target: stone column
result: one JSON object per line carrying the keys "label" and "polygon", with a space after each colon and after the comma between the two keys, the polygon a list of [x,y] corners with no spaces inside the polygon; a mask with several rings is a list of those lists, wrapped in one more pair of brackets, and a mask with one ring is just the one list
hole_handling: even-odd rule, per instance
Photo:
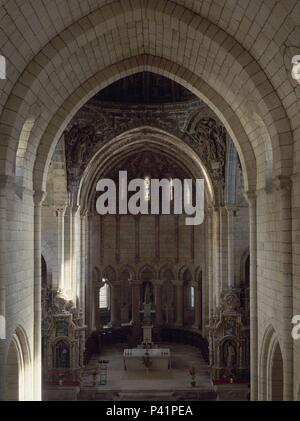
{"label": "stone column", "polygon": [[206,267],[207,269],[206,274],[207,272],[207,277],[209,293],[209,319],[213,313],[214,309],[213,288],[213,253],[212,230],[212,215],[213,211],[210,207],[207,212],[207,228],[206,226],[207,232],[207,240],[206,244],[207,250],[207,263]]}
{"label": "stone column", "polygon": [[219,208],[214,208],[212,222],[213,222],[212,231],[212,240],[213,262],[213,305],[214,309],[219,306],[220,298],[220,212]]}
{"label": "stone column", "polygon": [[155,321],[156,325],[161,325],[162,321],[162,307],[161,294],[162,282],[161,280],[157,280],[154,282],[155,290],[155,312],[156,310],[155,317]]}
{"label": "stone column", "polygon": [[87,282],[87,278],[88,256],[88,226],[87,219],[88,221],[87,212],[81,212],[81,243],[80,247],[81,251],[81,267],[80,274],[81,272],[80,287],[80,297],[79,295],[80,303],[80,307],[82,311],[85,322],[85,290]]}
{"label": "stone column", "polygon": [[221,295],[223,290],[228,288],[228,216],[226,208],[222,206],[223,207],[219,207],[219,218],[218,225],[219,223],[218,236],[218,252],[219,258],[218,256],[219,262],[219,296]]}
{"label": "stone column", "polygon": [[71,291],[71,295],[73,299],[74,305],[76,305],[77,297],[78,293],[77,264],[76,246],[77,234],[78,234],[77,229],[77,217],[79,209],[80,209],[78,205],[74,205],[71,210],[72,218],[72,224],[71,222],[72,231],[71,238],[72,244],[71,248],[72,252],[71,254],[72,260],[71,259],[72,264],[71,277],[72,275]]}
{"label": "stone column", "polygon": [[235,286],[235,261],[234,256],[235,252],[234,235],[234,219],[235,209],[232,205],[227,205],[226,207],[227,211],[228,229],[228,288],[234,288]]}
{"label": "stone column", "polygon": [[100,318],[100,308],[99,310],[100,303],[99,296],[100,292],[100,288],[104,285],[100,285],[102,284],[98,282],[94,282],[93,285],[93,289],[94,295],[93,293],[94,299],[94,314],[93,321],[92,330],[97,329],[97,330],[102,328],[102,324]]}
{"label": "stone column", "polygon": [[130,283],[132,290],[132,324],[138,326],[140,323],[140,312],[139,314],[140,308],[140,282],[137,280],[132,280]]}
{"label": "stone column", "polygon": [[7,202],[9,191],[14,192],[13,185],[13,180],[5,176],[1,176],[0,183],[0,245],[1,249],[0,258],[0,315],[1,319],[0,324],[1,331],[0,332],[0,339],[6,339],[6,328],[5,324],[6,306],[6,279],[7,275],[6,266],[7,261],[6,250],[7,246],[6,241],[7,219],[6,221],[7,207]]}
{"label": "stone column", "polygon": [[250,264],[250,348],[251,346],[250,355],[251,391],[251,400],[256,401],[258,398],[258,343],[257,304],[257,226],[256,197],[256,193],[252,192],[248,192],[246,196],[249,206],[249,220]]}
{"label": "stone column", "polygon": [[58,275],[58,289],[62,291],[66,290],[65,289],[64,276],[64,220],[66,208],[66,206],[60,206],[55,209],[55,212],[57,220],[57,253]]}
{"label": "stone column", "polygon": [[119,326],[120,324],[119,310],[118,301],[118,290],[120,286],[120,284],[116,282],[114,282],[110,287],[110,312],[111,310],[110,319],[110,325],[113,326]]}
{"label": "stone column", "polygon": [[[95,325],[95,318],[94,297],[94,283],[92,282],[93,278],[93,267],[91,264],[91,260],[92,256],[91,255],[92,251],[91,240],[93,231],[92,228],[92,219],[91,215],[87,215],[87,220],[88,240],[87,247],[88,254],[87,265],[87,276],[89,280],[87,285],[88,301],[91,305],[86,306],[86,318],[89,322],[89,331],[93,331],[95,328],[94,323]],[[101,248],[101,243],[100,246]]]}
{"label": "stone column", "polygon": [[194,321],[193,328],[199,330],[201,325],[202,304],[202,292],[200,286],[198,282],[193,282],[192,285],[193,288],[194,286],[194,302],[195,306],[194,309],[195,313],[195,317]]}
{"label": "stone column", "polygon": [[282,340],[283,376],[283,399],[286,401],[293,400],[293,382],[294,374],[293,357],[294,345],[291,333],[291,321],[293,317],[293,284],[292,271],[293,273],[292,260],[293,253],[292,244],[292,210],[291,212],[292,202],[291,197],[292,183],[290,177],[279,177],[275,180],[274,185],[279,194],[280,206],[280,244],[281,272],[280,270],[283,298],[283,321]]}
{"label": "stone column", "polygon": [[[12,177],[4,176],[0,176],[0,251],[0,312],[0,353],[0,373],[4,373],[6,361],[6,342],[5,340],[7,335],[6,330],[6,285],[8,273],[7,263],[8,265],[7,252],[7,246],[6,237],[8,229],[9,229],[7,221],[8,204],[10,201],[10,196],[14,194],[14,181]],[[0,374],[0,400],[4,399],[5,383],[5,376]]]}
{"label": "stone column", "polygon": [[41,257],[42,253],[41,240],[42,207],[42,204],[45,198],[45,193],[42,191],[36,191],[34,195],[34,351],[33,355],[34,373],[33,386],[34,384],[34,400],[39,401],[42,399],[41,387],[42,376],[41,369],[42,365],[41,340],[41,318],[42,314],[41,301],[41,291],[42,287],[41,270]]}
{"label": "stone column", "polygon": [[184,296],[183,285],[183,281],[181,280],[177,280],[172,282],[176,283],[175,284],[176,286],[176,325],[181,326],[183,326],[183,307],[184,301],[183,303]]}
{"label": "stone column", "polygon": [[110,284],[110,322],[110,326],[114,326],[115,324],[116,317],[115,316],[115,285]]}

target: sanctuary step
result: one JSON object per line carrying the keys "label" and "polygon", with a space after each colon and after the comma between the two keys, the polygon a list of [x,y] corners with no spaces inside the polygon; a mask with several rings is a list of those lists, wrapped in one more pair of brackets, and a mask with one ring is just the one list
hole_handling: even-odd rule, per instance
{"label": "sanctuary step", "polygon": [[98,401],[165,401],[163,402],[172,401],[215,401],[217,397],[216,391],[212,390],[188,389],[164,391],[150,390],[133,390],[127,391],[107,390],[102,390],[91,388],[84,388],[80,390],[76,400],[83,401],[93,400]]}
{"label": "sanctuary step", "polygon": [[165,391],[158,391],[150,390],[143,391],[139,390],[131,391],[133,390],[129,391],[123,391],[118,393],[118,400],[123,401],[135,401],[133,400],[142,401],[170,401],[174,400],[174,392],[172,391],[169,392]]}

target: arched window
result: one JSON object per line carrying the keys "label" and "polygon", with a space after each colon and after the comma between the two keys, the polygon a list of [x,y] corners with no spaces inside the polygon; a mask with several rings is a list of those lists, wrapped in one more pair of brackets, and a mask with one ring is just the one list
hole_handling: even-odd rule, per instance
{"label": "arched window", "polygon": [[187,325],[193,325],[195,317],[195,291],[193,286],[192,285],[192,277],[191,273],[189,269],[186,269],[183,274],[182,279],[183,277],[184,293],[184,323]]}
{"label": "arched window", "polygon": [[170,184],[170,201],[173,201],[174,197],[174,186],[172,177],[169,178]]}
{"label": "arched window", "polygon": [[171,324],[175,321],[176,301],[176,291],[172,281],[174,278],[173,272],[169,269],[165,269],[161,275],[163,282],[161,295],[162,303],[162,322],[167,325]]}
{"label": "arched window", "polygon": [[110,308],[110,289],[109,284],[108,284],[106,279],[103,278],[104,285],[100,288],[99,293],[99,308],[102,309],[109,310]]}
{"label": "arched window", "polygon": [[121,272],[120,277],[121,284],[120,293],[120,308],[121,324],[124,323],[124,324],[129,323],[132,318],[132,288],[130,282],[133,278],[133,274],[127,269],[126,269]]}
{"label": "arched window", "polygon": [[195,291],[193,286],[190,286],[190,309],[194,309],[195,305]]}
{"label": "arched window", "polygon": [[149,176],[146,176],[144,179],[145,188],[144,191],[145,197],[144,195],[145,201],[150,201],[151,195],[151,180]]}

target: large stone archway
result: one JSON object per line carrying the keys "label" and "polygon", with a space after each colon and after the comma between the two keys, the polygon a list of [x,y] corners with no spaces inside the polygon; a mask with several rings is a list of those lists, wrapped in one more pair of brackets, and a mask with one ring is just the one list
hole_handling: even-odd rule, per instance
{"label": "large stone archway", "polygon": [[[284,357],[284,373],[289,380],[284,383],[284,398],[289,399],[298,392],[292,386],[299,383],[299,373],[294,376],[293,353],[295,349],[295,367],[299,358],[299,345],[292,342],[289,328],[293,310],[299,311],[297,296],[293,303],[293,278],[298,270],[297,245],[297,211],[292,222],[292,207],[298,204],[299,166],[299,97],[286,65],[286,46],[292,45],[299,34],[297,11],[292,5],[278,5],[271,11],[266,5],[263,13],[258,13],[262,26],[262,36],[258,37],[253,24],[255,13],[238,2],[249,21],[236,28],[233,12],[227,22],[221,16],[223,10],[214,1],[207,9],[204,2],[184,4],[180,1],[154,3],[141,0],[125,7],[118,1],[93,7],[86,5],[77,8],[74,13],[62,12],[54,5],[50,13],[52,20],[47,31],[42,23],[41,37],[32,45],[29,26],[24,24],[24,52],[17,51],[19,29],[2,51],[10,57],[12,73],[0,99],[1,159],[0,163],[1,185],[0,206],[2,210],[0,224],[3,263],[0,270],[0,308],[14,308],[14,284],[24,291],[34,288],[34,304],[29,294],[25,298],[24,308],[34,307],[34,323],[23,309],[18,314],[11,312],[7,314],[8,337],[12,337],[16,327],[23,318],[30,333],[29,343],[32,348],[32,326],[35,322],[35,348],[32,352],[35,360],[35,398],[40,399],[40,323],[41,263],[41,205],[45,190],[48,167],[55,146],[67,124],[77,111],[92,95],[112,82],[128,75],[147,70],[164,75],[180,83],[205,101],[217,114],[235,143],[242,164],[250,210],[250,268],[252,335],[252,397],[257,398],[258,346],[270,319],[274,319]],[[14,240],[13,252],[10,256],[6,243],[16,224],[20,224],[19,238]],[[275,28],[285,19],[284,30],[276,35],[267,22],[270,18]],[[265,192],[266,174],[272,179],[272,191]],[[6,353],[9,345],[6,340],[0,348],[1,359]],[[46,17],[45,7],[39,3],[36,14]],[[23,268],[18,265],[20,253],[23,257]],[[256,11],[260,10],[259,2],[252,2]],[[24,250],[22,243],[30,245]],[[271,245],[265,250],[264,243]]]}

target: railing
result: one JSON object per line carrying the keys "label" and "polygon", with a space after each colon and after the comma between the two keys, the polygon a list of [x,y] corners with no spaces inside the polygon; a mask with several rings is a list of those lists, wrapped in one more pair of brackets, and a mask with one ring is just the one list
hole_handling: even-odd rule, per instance
{"label": "railing", "polygon": [[[100,354],[103,347],[121,343],[138,342],[140,338],[135,338],[135,342],[133,339],[132,328],[127,326],[116,329],[109,329],[109,330],[93,332],[86,342],[85,361],[86,366],[94,354]],[[194,330],[190,330],[185,328],[162,327],[160,328],[154,328],[153,337],[155,342],[170,342],[188,344],[199,348],[206,363],[209,363],[208,341],[202,337],[201,333]]]}
{"label": "railing", "polygon": [[54,369],[52,370],[48,370],[46,374],[45,373],[44,381],[49,385],[73,386],[78,386],[80,385],[81,377],[83,370],[81,369]]}

